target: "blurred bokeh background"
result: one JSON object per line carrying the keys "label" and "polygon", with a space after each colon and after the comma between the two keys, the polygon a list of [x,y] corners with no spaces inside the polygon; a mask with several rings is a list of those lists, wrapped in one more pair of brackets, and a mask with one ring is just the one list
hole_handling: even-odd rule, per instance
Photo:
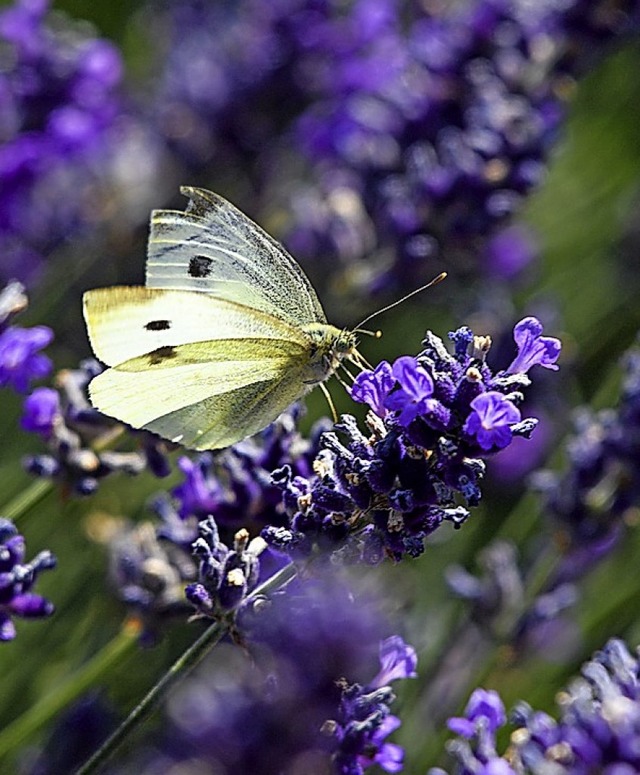
{"label": "blurred bokeh background", "polygon": [[[489,463],[482,502],[462,530],[442,528],[417,560],[353,570],[353,587],[374,599],[391,631],[399,631],[419,651],[419,678],[399,688],[402,727],[395,737],[407,750],[406,772],[417,773],[443,761],[444,717],[459,710],[476,684],[499,689],[507,704],[520,697],[549,710],[562,683],[611,634],[640,643],[638,504],[632,492],[614,548],[578,575],[567,606],[525,637],[455,598],[445,580],[451,566],[496,569],[485,549],[496,539],[513,541],[526,581],[524,598],[546,590],[543,545],[562,553],[564,534],[530,480],[536,469],[567,470],[572,459],[564,447],[577,409],[615,407],[620,399],[621,360],[640,328],[640,41],[637,3],[474,0],[181,0],[97,3],[26,1],[0,4],[0,276],[24,282],[31,301],[20,325],[48,324],[56,335],[48,351],[58,371],[91,356],[82,321],[81,294],[90,287],[143,282],[147,224],[151,208],[183,208],[179,185],[202,185],[230,199],[288,247],[312,279],[332,323],[348,326],[445,270],[448,280],[377,319],[384,336],[361,347],[371,362],[417,353],[427,328],[441,336],[463,324],[494,339],[490,362],[505,365],[513,357],[512,324],[531,313],[564,342],[560,373],[539,375],[528,402],[541,421],[535,435]],[[52,694],[99,688],[113,718],[126,712],[194,638],[199,626],[182,618],[166,624],[155,647],[140,649],[130,641],[108,653],[128,613],[109,586],[107,536],[114,520],[151,520],[150,499],[183,480],[173,451],[170,477],[112,475],[85,499],[58,487],[42,492],[28,509],[20,501],[34,484],[20,460],[43,450],[42,441],[20,429],[22,397],[4,389],[0,415],[0,491],[34,552],[46,546],[58,556],[58,569],[42,578],[39,590],[56,604],[56,615],[45,621],[20,623],[18,639],[2,646],[1,728],[13,723]],[[0,740],[3,771],[63,772],[34,760],[60,714],[45,710]],[[300,426],[306,433],[327,410],[323,397],[312,394]],[[239,671],[232,648],[213,655],[218,670]],[[338,410],[360,413],[341,389],[334,389]],[[599,482],[600,513],[607,514],[606,482]],[[140,732],[139,740],[163,723],[160,714]]]}

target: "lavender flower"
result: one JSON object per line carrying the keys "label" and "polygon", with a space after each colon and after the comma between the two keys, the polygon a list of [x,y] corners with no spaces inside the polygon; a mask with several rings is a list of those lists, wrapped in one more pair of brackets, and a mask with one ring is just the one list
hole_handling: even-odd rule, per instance
{"label": "lavender flower", "polygon": [[102,369],[96,361],[86,359],[77,370],[62,370],[56,376],[57,391],[50,388],[39,388],[24,401],[22,425],[26,430],[39,434],[48,447],[48,452],[25,457],[24,463],[26,470],[37,476],[52,479],[82,495],[90,495],[96,491],[100,479],[120,470],[134,476],[149,468],[158,477],[167,476],[170,470],[166,457],[166,444],[156,436],[144,432],[133,434],[140,442],[140,449],[135,451],[100,449],[110,439],[119,434],[118,425],[91,407],[87,394],[88,383]]}
{"label": "lavender flower", "polygon": [[[370,562],[379,562],[385,554],[397,559],[422,553],[424,539],[446,520],[459,525],[470,515],[467,506],[476,505],[481,498],[480,480],[484,471],[484,459],[508,446],[515,436],[529,436],[536,424],[535,418],[522,419],[517,406],[523,398],[521,390],[531,383],[522,369],[512,374],[511,368],[494,374],[485,361],[491,343],[489,337],[475,337],[466,326],[451,334],[455,352],[450,354],[440,339],[428,331],[424,351],[415,358],[404,356],[393,364],[362,372],[355,380],[352,397],[368,402],[372,410],[366,421],[371,435],[365,437],[353,417],[345,415],[335,429],[347,439],[344,443],[335,431],[322,435],[312,478],[296,475],[289,465],[273,472],[273,481],[284,491],[284,502],[290,519],[289,526],[268,526],[262,534],[273,547],[301,557],[308,555],[316,545]],[[518,323],[515,330],[522,365],[531,368],[536,362],[552,367],[559,354],[559,341],[551,338],[554,347],[539,347],[541,326],[534,318]],[[521,331],[537,332],[524,340]]]}
{"label": "lavender flower", "polygon": [[202,616],[220,619],[227,612],[239,607],[247,595],[256,585],[260,576],[260,567],[259,556],[266,546],[264,540],[258,537],[250,541],[248,532],[245,528],[236,533],[232,550],[220,540],[217,526],[213,516],[199,523],[199,537],[194,543],[192,549],[194,555],[199,561],[199,582],[188,585],[185,591],[187,598]]}
{"label": "lavender flower", "polygon": [[32,381],[42,379],[50,374],[52,367],[51,360],[39,351],[49,345],[53,338],[53,332],[47,326],[36,326],[29,329],[10,327],[0,333],[0,388],[8,385],[18,392],[26,393]]}
{"label": "lavender flower", "polygon": [[39,351],[49,345],[53,339],[53,332],[47,326],[37,326],[30,328],[21,328],[10,324],[14,317],[29,305],[22,284],[12,280],[0,293],[0,387],[10,386],[18,392],[25,393],[29,390],[31,382],[48,376],[52,368],[50,359]]}
{"label": "lavender flower", "polygon": [[31,280],[38,272],[44,257],[70,236],[95,223],[98,182],[107,178],[106,165],[121,108],[117,90],[122,74],[121,57],[114,45],[105,40],[87,36],[86,31],[60,20],[58,27],[47,23],[48,0],[18,0],[0,12],[0,41],[6,53],[7,66],[0,69],[0,142],[0,251],[3,257],[2,272],[5,278],[13,276]]}
{"label": "lavender flower", "polygon": [[520,321],[514,328],[514,338],[518,347],[518,355],[507,369],[507,373],[527,373],[535,365],[540,365],[547,369],[558,370],[556,362],[559,356],[561,347],[560,341],[555,338],[542,336],[542,326],[536,318],[529,317]]}
{"label": "lavender flower", "polygon": [[[640,693],[638,677],[640,670],[638,659],[630,654],[622,640],[612,639],[582,667],[582,678],[575,679],[560,696],[560,716],[558,720],[519,702],[511,716],[517,730],[512,734],[509,750],[502,756],[496,750],[496,733],[507,721],[499,695],[480,689],[475,691],[466,708],[464,718],[451,719],[450,727],[465,739],[449,744],[449,751],[458,762],[457,775],[474,775],[479,772],[512,775],[542,775],[551,772],[561,775],[581,775],[590,771],[611,775],[637,772],[640,767]],[[432,775],[443,772],[439,770],[430,770]]]}
{"label": "lavender flower", "polygon": [[337,721],[326,722],[323,726],[324,732],[337,740],[337,749],[333,756],[336,772],[342,775],[361,775],[367,767],[376,764],[389,773],[400,772],[403,768],[404,751],[397,745],[386,741],[386,737],[400,726],[400,720],[390,714],[389,705],[394,701],[394,696],[387,684],[394,680],[416,676],[415,668],[417,663],[415,651],[398,636],[392,636],[381,643],[380,648],[381,670],[368,686],[363,687],[358,684],[343,684]]}
{"label": "lavender flower", "polygon": [[193,521],[182,522],[166,502],[156,502],[155,509],[162,521],[157,525],[147,521],[134,525],[118,525],[109,531],[108,549],[109,557],[109,580],[119,599],[127,605],[131,616],[141,624],[140,642],[144,646],[154,645],[160,638],[169,619],[184,618],[192,609],[185,597],[185,585],[195,580],[197,572],[196,565],[190,551],[190,546],[197,534]]}
{"label": "lavender flower", "polygon": [[[531,260],[530,247],[511,241],[508,260],[493,261],[490,254],[514,237],[509,222],[524,198],[544,178],[546,157],[561,124],[565,105],[556,84],[578,76],[606,41],[638,27],[637,12],[633,3],[621,3],[614,12],[604,3],[571,2],[536,4],[478,0],[421,11],[416,5],[396,0],[362,0],[348,4],[325,4],[312,37],[307,35],[304,68],[312,98],[295,126],[300,149],[311,163],[311,184],[294,192],[290,246],[304,255],[336,254],[347,268],[344,277],[379,289],[429,272],[430,262],[440,254],[462,265],[484,240],[492,269],[508,277]],[[370,259],[362,272],[363,253]]]}
{"label": "lavender flower", "polygon": [[463,429],[465,433],[474,438],[482,449],[486,451],[502,449],[510,444],[513,436],[511,428],[521,420],[520,412],[507,397],[496,391],[488,391],[477,396],[469,405],[473,411],[467,418]]}
{"label": "lavender flower", "polygon": [[54,426],[62,420],[61,406],[58,392],[54,389],[42,387],[35,390],[25,400],[23,407],[23,416],[21,420],[22,427],[29,432],[38,433],[46,439],[50,437],[54,430]]}
{"label": "lavender flower", "polygon": [[16,636],[16,629],[12,617],[30,619],[47,617],[53,613],[55,607],[47,600],[31,590],[40,572],[54,568],[57,560],[49,551],[41,551],[30,563],[25,563],[25,540],[11,521],[0,518],[0,641],[13,640]]}
{"label": "lavender flower", "polygon": [[[382,763],[400,760],[399,750],[385,739],[393,723],[388,706],[392,699],[390,688],[380,682],[413,674],[416,659],[400,638],[385,639],[389,624],[381,613],[380,600],[370,594],[354,596],[353,585],[341,571],[292,581],[286,591],[241,610],[237,623],[248,651],[224,644],[177,688],[167,707],[168,721],[156,739],[154,749],[149,741],[140,755],[122,769],[128,773],[133,765],[143,775],[195,761],[206,768],[214,768],[222,775],[241,772],[256,774],[293,771],[302,762],[310,772],[346,772],[337,765],[338,754],[354,765],[353,773],[360,773],[375,760]],[[393,651],[402,667],[387,675],[384,666],[372,683],[365,686],[365,679],[376,673],[375,661],[382,640],[385,663],[391,661]],[[343,743],[335,736],[344,728]],[[343,676],[363,684],[347,683]],[[348,752],[346,742],[354,742]]]}

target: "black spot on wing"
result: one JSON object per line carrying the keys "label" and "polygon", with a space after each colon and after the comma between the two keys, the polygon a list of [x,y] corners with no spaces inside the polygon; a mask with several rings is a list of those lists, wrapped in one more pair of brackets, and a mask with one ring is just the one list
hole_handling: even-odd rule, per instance
{"label": "black spot on wing", "polygon": [[170,360],[177,357],[176,347],[170,346],[163,346],[153,351],[148,354],[149,361],[149,365],[153,366],[161,364],[168,360]]}
{"label": "black spot on wing", "polygon": [[191,277],[198,278],[202,278],[211,275],[213,260],[204,256],[199,255],[190,259],[189,264],[188,273]]}
{"label": "black spot on wing", "polygon": [[149,331],[157,331],[168,330],[171,326],[171,322],[168,320],[153,320],[146,324],[145,324],[144,328]]}

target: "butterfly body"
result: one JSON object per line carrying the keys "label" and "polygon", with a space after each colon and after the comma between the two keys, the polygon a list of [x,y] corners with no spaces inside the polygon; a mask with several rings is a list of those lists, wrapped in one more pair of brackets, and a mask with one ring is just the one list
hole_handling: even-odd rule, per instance
{"label": "butterfly body", "polygon": [[356,334],[329,325],[312,286],[294,259],[276,242],[226,200],[200,189],[184,188],[191,201],[186,211],[157,211],[152,215],[145,287],[108,287],[87,292],[84,297],[84,314],[93,351],[109,368],[90,382],[89,393],[94,406],[106,414],[197,450],[223,448],[259,431],[316,384],[325,381],[345,359],[357,358]]}

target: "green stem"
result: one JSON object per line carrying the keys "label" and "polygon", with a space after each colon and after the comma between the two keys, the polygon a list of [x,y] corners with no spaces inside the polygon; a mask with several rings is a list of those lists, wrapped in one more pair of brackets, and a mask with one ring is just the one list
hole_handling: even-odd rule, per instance
{"label": "green stem", "polygon": [[45,725],[51,718],[88,689],[129,651],[136,642],[139,632],[137,627],[128,626],[123,628],[118,635],[91,660],[62,684],[48,694],[0,732],[0,758],[16,749],[38,729]]}
{"label": "green stem", "polygon": [[47,496],[53,487],[53,481],[49,479],[38,479],[30,484],[27,488],[11,500],[0,512],[2,516],[15,522],[21,516]]}
{"label": "green stem", "polygon": [[[229,622],[214,622],[174,663],[159,681],[152,688],[118,728],[83,766],[77,770],[76,775],[87,775],[98,771],[115,753],[131,732],[145,720],[159,705],[173,685],[199,664],[202,660],[229,630]],[[272,591],[282,588],[294,578],[297,569],[291,563],[285,567],[253,591],[244,601],[248,603]]]}

